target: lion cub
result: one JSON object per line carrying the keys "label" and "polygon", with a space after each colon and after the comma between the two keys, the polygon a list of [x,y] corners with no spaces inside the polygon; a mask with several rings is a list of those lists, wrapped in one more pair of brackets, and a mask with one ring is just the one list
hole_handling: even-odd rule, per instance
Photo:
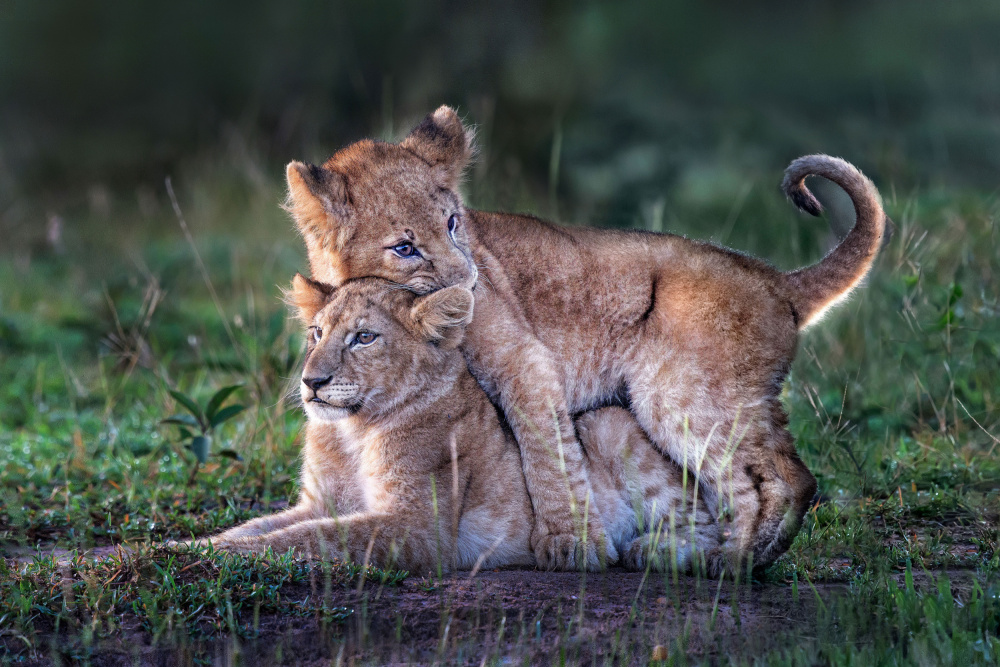
{"label": "lion cub", "polygon": [[[300,388],[308,419],[298,504],[279,514],[256,519],[209,539],[218,547],[231,550],[295,549],[306,553],[425,572],[441,565],[447,569],[537,564],[529,542],[533,518],[518,449],[483,390],[469,372],[458,346],[473,312],[473,294],[457,285],[421,296],[380,279],[358,279],[334,289],[297,274],[289,297],[308,329],[308,349]],[[677,467],[654,449],[626,409],[607,408],[582,414],[576,424],[592,467],[593,504],[603,517],[611,562],[620,551],[625,567],[691,568],[698,553],[719,548],[719,527]],[[566,503],[572,502],[568,487],[563,490]]]}
{"label": "lion cub", "polygon": [[553,568],[595,564],[605,516],[594,511],[586,543],[579,542],[563,491],[567,479],[576,498],[587,498],[593,469],[576,436],[572,415],[599,405],[624,402],[658,450],[693,473],[712,514],[726,526],[719,568],[769,565],[791,545],[816,489],[816,481],[797,454],[779,394],[796,353],[800,332],[860,285],[881,247],[886,221],[877,190],[855,167],[837,158],[817,154],[793,161],[781,187],[798,207],[817,216],[822,209],[804,183],[811,174],[839,184],[853,199],[857,224],[837,248],[813,266],[783,273],[762,261],[728,249],[674,235],[558,226],[530,216],[466,209],[457,188],[473,150],[471,135],[452,108],[440,107],[397,144],[363,140],[341,149],[321,166],[293,162],[288,165],[289,210],[306,242],[312,275],[333,286],[358,277],[381,277],[423,293],[454,285],[476,288],[475,314],[461,347],[471,372],[506,417],[517,440],[535,516],[532,544],[538,561]]}

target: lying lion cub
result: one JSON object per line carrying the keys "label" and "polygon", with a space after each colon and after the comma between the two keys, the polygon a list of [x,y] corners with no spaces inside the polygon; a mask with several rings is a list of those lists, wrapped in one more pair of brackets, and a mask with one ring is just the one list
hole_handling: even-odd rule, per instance
{"label": "lying lion cub", "polygon": [[593,511],[585,544],[566,500],[566,479],[575,498],[586,498],[592,470],[575,436],[572,414],[601,405],[625,403],[657,448],[693,473],[712,513],[726,526],[720,567],[770,564],[790,546],[816,489],[816,480],[798,457],[779,395],[796,351],[800,331],[853,290],[870,270],[881,244],[886,222],[877,190],[857,169],[840,159],[817,154],[794,161],[786,172],[783,190],[799,208],[817,215],[822,209],[805,185],[806,176],[820,175],[842,186],[854,201],[857,223],[841,244],[817,264],[787,273],[735,251],[673,235],[557,226],[529,216],[465,209],[456,187],[474,150],[470,135],[453,109],[441,106],[398,144],[362,140],[341,150],[321,166],[292,162],[287,169],[289,208],[305,240],[313,277],[334,286],[357,277],[381,277],[423,293],[454,285],[476,288],[475,315],[461,347],[472,373],[507,417],[519,445],[536,521],[531,543],[540,565],[571,568],[581,556],[589,567],[597,563],[604,514]]}
{"label": "lying lion cub", "polygon": [[[209,539],[219,549],[296,551],[425,572],[441,564],[445,569],[537,564],[529,542],[533,519],[517,446],[500,423],[493,405],[468,371],[458,347],[473,312],[473,294],[467,289],[455,286],[421,296],[379,279],[355,279],[335,289],[297,275],[289,296],[310,330],[301,390],[308,418],[299,503],[285,512],[256,519]],[[592,467],[593,504],[603,517],[606,532],[626,567],[691,568],[697,555],[719,548],[719,528],[691,484],[686,491],[682,471],[654,449],[627,411],[618,407],[585,413],[576,424]]]}

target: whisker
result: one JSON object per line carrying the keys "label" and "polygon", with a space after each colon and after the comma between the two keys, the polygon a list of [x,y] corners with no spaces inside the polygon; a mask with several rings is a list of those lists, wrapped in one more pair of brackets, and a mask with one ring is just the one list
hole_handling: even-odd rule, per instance
{"label": "whisker", "polygon": [[486,267],[476,262],[476,267],[478,271],[478,282],[483,283],[492,291],[495,291],[495,288],[486,270]]}

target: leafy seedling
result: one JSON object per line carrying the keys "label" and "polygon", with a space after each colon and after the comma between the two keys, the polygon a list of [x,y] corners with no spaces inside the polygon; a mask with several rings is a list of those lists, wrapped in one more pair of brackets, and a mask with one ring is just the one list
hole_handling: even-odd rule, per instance
{"label": "leafy seedling", "polygon": [[[169,390],[170,395],[187,411],[164,419],[161,423],[174,425],[178,427],[182,442],[194,453],[199,465],[206,462],[211,450],[213,433],[216,428],[245,410],[245,406],[238,404],[223,405],[232,393],[241,388],[243,385],[231,385],[219,389],[202,408],[193,398],[177,390]],[[238,460],[243,460],[232,448],[219,451],[219,455]]]}

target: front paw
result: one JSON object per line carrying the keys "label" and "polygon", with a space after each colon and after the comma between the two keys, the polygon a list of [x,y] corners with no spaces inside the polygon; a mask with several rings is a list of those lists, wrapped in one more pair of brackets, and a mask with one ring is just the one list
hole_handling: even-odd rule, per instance
{"label": "front paw", "polygon": [[575,570],[586,569],[590,571],[597,571],[618,560],[618,553],[606,538],[603,531],[591,524],[585,540],[571,528],[565,529],[558,532],[542,524],[537,524],[531,539],[531,545],[538,568],[548,570]]}

